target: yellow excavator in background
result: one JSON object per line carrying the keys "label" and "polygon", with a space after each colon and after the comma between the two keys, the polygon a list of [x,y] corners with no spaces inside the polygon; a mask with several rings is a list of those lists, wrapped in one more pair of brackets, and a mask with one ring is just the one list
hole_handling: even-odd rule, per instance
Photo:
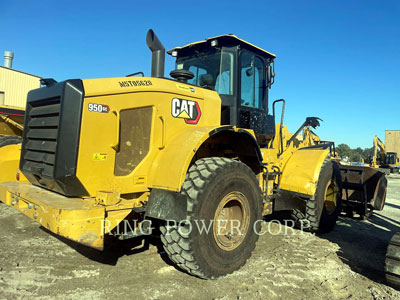
{"label": "yellow excavator in background", "polygon": [[371,162],[371,167],[374,168],[383,169],[386,173],[390,173],[399,172],[400,166],[399,158],[397,152],[386,152],[385,146],[383,142],[375,135],[373,142],[373,147],[374,151],[373,156]]}

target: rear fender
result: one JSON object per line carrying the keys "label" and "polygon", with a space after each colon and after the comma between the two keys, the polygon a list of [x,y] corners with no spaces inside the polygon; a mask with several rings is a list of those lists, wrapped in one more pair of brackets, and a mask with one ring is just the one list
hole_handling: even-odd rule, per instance
{"label": "rear fender", "polygon": [[166,146],[154,160],[152,169],[150,175],[149,187],[168,190],[178,192],[185,179],[186,174],[196,154],[198,158],[213,156],[217,156],[221,153],[203,151],[208,145],[213,144],[219,145],[223,144],[228,146],[233,151],[238,154],[239,158],[251,167],[255,173],[260,169],[262,157],[258,144],[253,135],[248,131],[230,126],[221,126],[219,127],[199,127],[195,129],[191,128],[176,135],[171,141],[167,142]]}
{"label": "rear fender", "polygon": [[209,136],[209,132],[215,129],[217,127],[196,127],[195,129],[191,128],[177,134],[174,138],[167,142],[165,147],[157,156],[153,162],[153,166],[149,178],[149,187],[153,188],[164,189],[172,191],[179,191],[180,187],[184,180],[186,172],[193,157],[201,145]]}

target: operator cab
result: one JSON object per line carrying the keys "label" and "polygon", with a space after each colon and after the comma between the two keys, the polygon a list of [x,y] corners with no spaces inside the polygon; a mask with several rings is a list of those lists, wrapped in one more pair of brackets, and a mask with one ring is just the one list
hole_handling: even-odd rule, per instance
{"label": "operator cab", "polygon": [[[232,125],[242,128],[253,129],[261,146],[265,145],[274,135],[275,129],[273,116],[269,114],[268,105],[268,90],[272,85],[274,78],[273,64],[275,55],[253,45],[230,34],[216,37],[170,50],[166,53],[176,57],[176,70],[170,73],[175,78],[186,83],[217,91],[222,101],[221,120],[221,125]],[[193,75],[186,71],[190,71]]]}
{"label": "operator cab", "polygon": [[384,159],[384,165],[389,165],[393,164],[393,165],[397,163],[397,153],[395,152],[387,152]]}

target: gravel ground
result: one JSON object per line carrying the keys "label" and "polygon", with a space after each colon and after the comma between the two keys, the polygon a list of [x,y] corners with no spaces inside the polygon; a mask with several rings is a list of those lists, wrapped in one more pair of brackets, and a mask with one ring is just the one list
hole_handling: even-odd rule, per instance
{"label": "gravel ground", "polygon": [[400,293],[384,284],[384,260],[387,245],[393,233],[400,230],[400,175],[390,175],[388,179],[388,192],[387,203],[383,211],[374,214],[369,221],[360,221],[355,219],[341,218],[332,233],[319,236],[290,229],[281,227],[270,221],[264,224],[264,229],[270,228],[271,233],[261,236],[252,257],[242,269],[221,279],[210,281],[201,280],[182,273],[167,263],[158,247],[158,240],[138,239],[115,245],[105,253],[74,245],[47,232],[31,220],[4,204],[0,204],[0,299],[133,299],[137,298],[156,299],[177,299],[181,298],[214,299],[400,299]]}

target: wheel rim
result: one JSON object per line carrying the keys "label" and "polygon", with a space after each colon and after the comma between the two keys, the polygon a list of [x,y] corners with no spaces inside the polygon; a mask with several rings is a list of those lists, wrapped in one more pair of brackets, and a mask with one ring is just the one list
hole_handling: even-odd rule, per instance
{"label": "wheel rim", "polygon": [[231,251],[238,247],[244,239],[247,233],[249,227],[250,219],[249,206],[247,198],[242,193],[235,191],[226,195],[219,204],[215,213],[213,225],[213,230],[214,238],[217,244],[222,250]]}
{"label": "wheel rim", "polygon": [[324,200],[325,208],[328,214],[332,214],[335,210],[337,205],[337,198],[339,191],[339,189],[337,185],[332,181],[330,181],[327,186],[325,190],[325,194],[324,196],[325,202]]}

